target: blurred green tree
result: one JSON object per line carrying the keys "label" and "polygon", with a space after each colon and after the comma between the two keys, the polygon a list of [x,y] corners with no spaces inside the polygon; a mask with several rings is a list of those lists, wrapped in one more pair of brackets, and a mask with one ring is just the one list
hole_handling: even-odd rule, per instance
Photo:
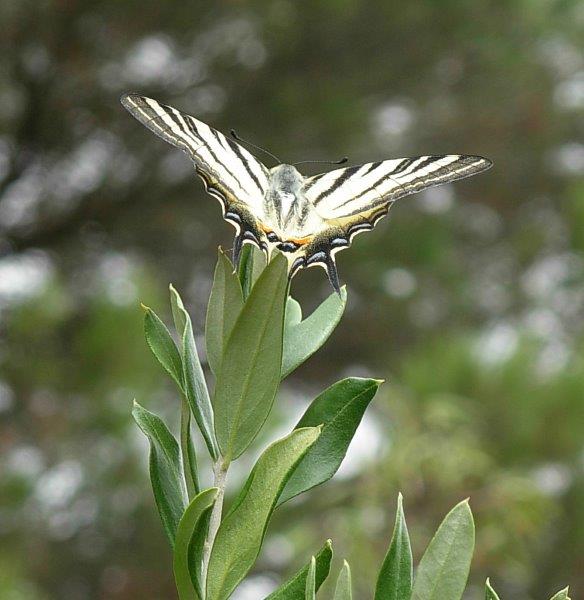
{"label": "blurred green tree", "polygon": [[[294,422],[311,394],[349,371],[386,375],[390,382],[353,447],[343,477],[313,493],[321,512],[310,519],[300,504],[282,508],[271,530],[249,598],[294,568],[288,557],[308,555],[317,536],[334,534],[337,549],[352,562],[356,598],[381,560],[398,489],[404,491],[414,548],[422,548],[446,510],[464,495],[471,495],[477,523],[476,597],[481,597],[484,574],[489,573],[501,597],[541,599],[569,581],[575,599],[584,593],[584,575],[577,562],[584,552],[583,418],[584,274],[583,18],[580,2],[523,3],[418,2],[396,6],[379,0],[332,0],[231,3],[26,1],[0,2],[0,335],[0,580],[15,598],[172,598],[170,559],[147,492],[143,442],[129,420],[132,396],[162,414],[177,401],[143,346],[139,300],[160,308],[170,280],[183,292],[200,335],[217,243],[230,247],[232,234],[181,154],[148,136],[118,105],[119,94],[133,89],[174,104],[226,131],[231,127],[289,161],[349,155],[352,163],[424,153],[469,152],[492,157],[496,169],[470,182],[404,200],[379,227],[339,257],[341,277],[350,287],[350,305],[332,343],[289,381],[271,427]],[[322,273],[310,270],[294,280],[294,292],[310,308],[329,291]]]}

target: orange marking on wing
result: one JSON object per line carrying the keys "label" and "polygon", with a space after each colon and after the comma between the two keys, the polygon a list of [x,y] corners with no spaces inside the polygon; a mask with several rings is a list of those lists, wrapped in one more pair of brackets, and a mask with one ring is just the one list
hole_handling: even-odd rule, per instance
{"label": "orange marking on wing", "polygon": [[[313,236],[307,236],[302,238],[289,238],[285,240],[280,240],[283,242],[291,242],[299,245],[303,245],[307,244],[313,240]],[[260,222],[259,226],[263,233],[267,235],[274,232],[272,229]]]}
{"label": "orange marking on wing", "polygon": [[290,238],[285,241],[289,241],[295,243],[299,245],[304,245],[308,243],[312,240],[312,236],[307,236],[309,237],[299,238]]}

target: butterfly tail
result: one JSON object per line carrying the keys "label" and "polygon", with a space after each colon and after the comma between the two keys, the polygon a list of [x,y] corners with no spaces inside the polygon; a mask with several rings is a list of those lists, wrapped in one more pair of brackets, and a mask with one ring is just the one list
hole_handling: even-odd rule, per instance
{"label": "butterfly tail", "polygon": [[236,269],[239,264],[243,243],[243,236],[238,233],[234,239],[234,243],[232,252],[233,264]]}
{"label": "butterfly tail", "polygon": [[336,263],[334,256],[327,254],[326,267],[325,267],[329,281],[335,291],[340,297],[341,295],[340,285]]}

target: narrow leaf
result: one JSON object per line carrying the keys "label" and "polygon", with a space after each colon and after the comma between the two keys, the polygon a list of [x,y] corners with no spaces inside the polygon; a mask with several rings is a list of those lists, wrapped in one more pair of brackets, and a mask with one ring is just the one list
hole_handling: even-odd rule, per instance
{"label": "narrow leaf", "polygon": [[221,369],[217,378],[214,400],[216,434],[223,455],[229,460],[239,457],[253,440],[261,428],[271,409],[280,380],[284,310],[288,277],[286,259],[280,255],[270,262],[257,281],[236,322],[226,344]]}
{"label": "narrow leaf", "polygon": [[282,363],[282,378],[286,377],[320,348],[324,344],[336,327],[345,309],[347,296],[345,287],[342,287],[340,297],[335,291],[308,317],[299,323],[289,325],[286,329],[284,339],[284,349]]}
{"label": "narrow leaf", "polygon": [[298,301],[293,298],[290,295],[287,299],[286,307],[285,322],[285,331],[289,328],[295,326],[301,322],[302,318],[302,310],[301,306]]}
{"label": "narrow leaf", "polygon": [[226,600],[253,565],[261,548],[267,525],[278,497],[291,471],[320,433],[320,428],[302,428],[294,431],[286,437],[269,446],[259,458],[238,498],[220,525],[211,554],[207,582],[207,600]]}
{"label": "narrow leaf", "polygon": [[178,292],[171,283],[169,287],[171,307],[175,328],[180,340],[182,338],[186,324],[186,311],[182,300]]}
{"label": "narrow leaf", "polygon": [[378,577],[374,600],[409,600],[412,588],[412,553],[403,508],[403,500],[401,492],[398,496],[398,502],[394,528],[392,538]]}
{"label": "narrow leaf", "polygon": [[306,580],[305,593],[305,600],[315,600],[316,588],[316,580],[315,582],[316,574],[316,559],[312,555]]}
{"label": "narrow leaf", "polygon": [[222,250],[219,249],[217,264],[215,270],[214,279],[208,306],[206,320],[206,343],[207,357],[210,368],[216,375],[219,371],[225,345],[243,305],[242,289],[237,275],[232,264]]}
{"label": "narrow leaf", "polygon": [[330,479],[339,468],[357,428],[368,405],[382,382],[380,380],[359,378],[347,378],[334,384],[318,396],[308,408],[296,426],[298,428],[323,424],[323,430],[318,440],[310,449],[299,464],[290,478],[279,500],[280,504],[301,493]]}
{"label": "narrow leaf", "polygon": [[464,591],[468,575],[474,547],[474,524],[472,515],[467,499],[453,508],[447,515],[434,536],[420,562],[414,583],[411,600],[460,600]]}
{"label": "narrow leaf", "polygon": [[[200,537],[204,538],[206,534],[206,527],[202,526],[206,515],[214,503],[218,492],[217,488],[210,488],[198,494],[191,502],[184,513],[177,527],[173,559],[173,567],[176,584],[180,600],[201,600],[205,597],[201,590],[200,579],[200,568],[201,556],[193,556],[191,550],[193,542],[197,542]],[[203,547],[200,542],[198,546]]]}
{"label": "narrow leaf", "polygon": [[568,597],[569,590],[568,586],[562,590],[556,593],[551,599],[552,600],[570,600],[569,595]]}
{"label": "narrow leaf", "polygon": [[168,330],[162,321],[153,310],[143,305],[142,306],[145,312],[144,321],[144,329],[146,340],[153,353],[161,365],[171,376],[181,390],[183,389],[182,378],[182,364],[180,354]]}
{"label": "narrow leaf", "polygon": [[238,273],[240,279],[244,300],[246,300],[251,292],[253,286],[266,265],[266,258],[262,251],[252,244],[244,244],[241,253],[241,257],[239,262]]}
{"label": "narrow leaf", "polygon": [[[264,600],[303,600],[305,595],[306,582],[310,565],[310,563],[306,565],[286,582]],[[331,541],[329,539],[326,543],[315,556],[316,563],[315,576],[315,591],[319,591],[318,590],[327,577],[330,571],[330,566],[333,554]]]}
{"label": "narrow leaf", "polygon": [[485,600],[500,600],[500,598],[492,587],[489,578],[486,579],[485,590]]}
{"label": "narrow leaf", "polygon": [[185,385],[185,392],[189,405],[205,441],[211,457],[216,460],[218,453],[213,424],[214,420],[213,411],[205,378],[198,355],[195,343],[191,320],[187,312],[183,311],[186,317],[184,333],[182,339],[183,374]]}
{"label": "narrow leaf", "polygon": [[182,477],[182,468],[178,444],[164,423],[159,417],[143,408],[138,403],[134,402],[132,414],[137,424],[148,438],[150,443],[150,476],[155,499],[164,529],[173,547],[177,527],[187,504],[187,500]]}
{"label": "narrow leaf", "polygon": [[176,329],[181,341],[182,379],[184,387],[184,392],[193,415],[205,440],[206,444],[213,459],[217,458],[217,446],[214,433],[213,422],[213,412],[206,382],[199,358],[194,337],[191,319],[177,290],[171,284],[170,289],[172,311]]}
{"label": "narrow leaf", "polygon": [[[211,454],[215,459],[217,445],[213,428],[213,411],[203,372],[197,351],[190,317],[184,306],[182,299],[176,290],[171,284],[170,288],[170,303],[175,327],[181,342],[181,359],[183,367],[182,377],[183,383],[183,395],[186,399],[189,408],[199,427]],[[185,413],[183,401],[183,409],[181,415],[181,446],[188,492],[192,498],[193,487],[198,494],[199,488],[197,478],[197,464],[194,447],[191,438],[190,415]]]}
{"label": "narrow leaf", "polygon": [[[350,567],[347,561],[345,560],[342,568],[338,577],[333,600],[352,600],[352,588]],[[405,600],[404,598],[399,600]]]}
{"label": "narrow leaf", "polygon": [[193,498],[198,494],[200,490],[198,478],[198,472],[196,454],[192,439],[191,430],[191,412],[187,399],[183,397],[181,403],[181,419],[180,442],[181,455],[186,486],[189,499]]}

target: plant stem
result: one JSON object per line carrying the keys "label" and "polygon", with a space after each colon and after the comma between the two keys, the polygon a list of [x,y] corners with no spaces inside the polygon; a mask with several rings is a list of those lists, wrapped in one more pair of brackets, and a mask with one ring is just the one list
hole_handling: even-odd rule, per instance
{"label": "plant stem", "polygon": [[204,546],[202,572],[202,587],[205,588],[206,584],[208,567],[213,546],[221,521],[226,482],[227,473],[230,463],[221,457],[215,463],[213,467],[214,475],[214,487],[218,488],[217,496],[210,515],[208,531]]}

